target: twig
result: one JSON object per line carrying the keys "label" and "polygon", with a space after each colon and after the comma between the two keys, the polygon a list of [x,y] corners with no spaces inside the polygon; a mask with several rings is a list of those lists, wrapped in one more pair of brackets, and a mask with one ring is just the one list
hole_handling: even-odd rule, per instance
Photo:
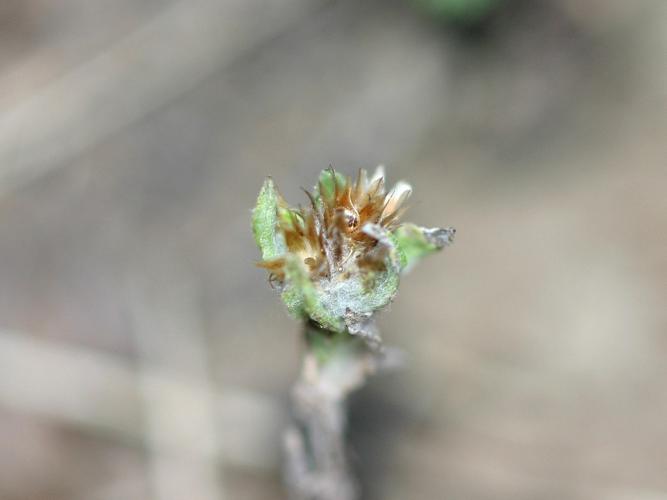
{"label": "twig", "polygon": [[[380,167],[369,182],[365,171],[360,171],[355,183],[331,169],[322,172],[314,194],[306,192],[311,202],[311,208],[290,208],[278,192],[272,179],[265,180],[253,213],[253,231],[263,259],[262,265],[279,285],[283,301],[292,315],[304,320],[306,349],[300,376],[292,391],[293,422],[283,436],[286,459],[285,478],[292,500],[357,500],[358,488],[350,470],[345,443],[347,397],[384,364],[395,365],[399,357],[384,350],[375,322],[375,314],[394,299],[399,283],[399,275],[423,257],[441,249],[452,241],[454,229],[424,228],[410,224],[397,225],[394,214],[399,213],[411,189],[404,181],[386,194],[384,187],[384,170]],[[384,215],[390,206],[390,216]]]}
{"label": "twig", "polygon": [[[293,422],[285,432],[284,443],[286,458],[286,480],[293,500],[353,500],[358,498],[358,488],[349,467],[345,441],[345,434],[347,419],[346,402],[349,394],[364,384],[368,376],[376,371],[380,354],[371,351],[361,340],[327,331],[309,323],[306,327],[307,351],[304,357],[301,373],[292,390]],[[317,345],[323,342],[328,343],[326,359],[318,358]]]}

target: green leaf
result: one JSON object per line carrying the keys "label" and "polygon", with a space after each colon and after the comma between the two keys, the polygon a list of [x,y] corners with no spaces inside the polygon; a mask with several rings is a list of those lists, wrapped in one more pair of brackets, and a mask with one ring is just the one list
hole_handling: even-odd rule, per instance
{"label": "green leaf", "polygon": [[455,230],[451,228],[442,229],[438,228],[429,229],[420,227],[406,222],[393,231],[393,235],[402,258],[401,268],[402,272],[407,272],[421,259],[441,249],[452,241]]}
{"label": "green leaf", "polygon": [[345,329],[342,316],[337,315],[323,303],[321,290],[311,280],[307,270],[298,257],[293,255],[288,255],[285,266],[286,287],[282,294],[282,298],[289,312],[296,317],[308,317],[327,329],[337,332],[341,332]]}
{"label": "green leaf", "polygon": [[388,266],[384,271],[375,273],[372,277],[372,287],[356,297],[354,311],[360,313],[372,313],[384,307],[391,302],[397,293],[400,277],[398,268],[394,266]]}
{"label": "green leaf", "polygon": [[340,190],[342,190],[346,184],[346,180],[344,176],[331,168],[322,171],[319,177],[319,182],[317,190],[318,194],[323,198],[327,200],[332,200],[336,191],[336,187]]}
{"label": "green leaf", "polygon": [[299,227],[303,228],[304,223],[303,218],[300,213],[296,210],[291,209],[287,207],[283,207],[278,205],[277,211],[278,215],[278,220],[281,227],[286,230],[295,230]]}
{"label": "green leaf", "polygon": [[381,271],[369,271],[361,273],[354,273],[343,280],[335,280],[331,282],[324,282],[322,287],[321,301],[325,310],[330,311],[337,318],[345,319],[348,314],[365,316],[371,314],[387,305],[396,296],[400,278],[400,254],[393,240],[392,236],[383,229],[376,226],[368,229],[369,233],[374,234],[378,239],[378,246],[383,246],[389,250],[385,258],[385,269]]}
{"label": "green leaf", "polygon": [[262,259],[269,260],[285,254],[287,250],[283,234],[278,227],[278,213],[280,197],[273,181],[271,178],[267,178],[264,183],[258,197],[256,206],[253,211],[252,220],[252,224],[255,240],[262,253]]}
{"label": "green leaf", "polygon": [[346,314],[350,311],[356,314],[370,314],[387,305],[395,297],[399,283],[399,267],[391,259],[384,271],[363,275],[358,274],[341,281],[315,283],[311,280],[307,270],[298,257],[288,254],[285,266],[286,285],[282,295],[282,299],[291,315],[297,318],[308,317],[327,330],[341,333],[346,331]]}

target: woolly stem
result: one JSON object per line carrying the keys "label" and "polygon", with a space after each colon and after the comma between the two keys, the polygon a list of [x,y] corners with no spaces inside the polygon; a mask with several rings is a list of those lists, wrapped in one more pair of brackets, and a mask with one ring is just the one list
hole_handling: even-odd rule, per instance
{"label": "woolly stem", "polygon": [[312,323],[306,323],[304,331],[307,347],[304,356],[301,373],[292,390],[293,422],[284,433],[284,447],[286,458],[285,478],[292,500],[357,500],[358,488],[350,469],[345,441],[347,414],[346,402],[349,394],[364,384],[367,378],[378,366],[378,354],[372,351],[364,341],[347,333],[336,333],[323,329]]}

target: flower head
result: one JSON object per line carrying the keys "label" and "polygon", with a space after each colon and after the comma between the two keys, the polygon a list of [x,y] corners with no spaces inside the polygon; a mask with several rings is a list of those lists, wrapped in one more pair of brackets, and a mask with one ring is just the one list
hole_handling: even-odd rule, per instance
{"label": "flower head", "polygon": [[[333,169],[324,171],[314,193],[307,193],[310,205],[305,208],[290,208],[281,195],[277,193],[278,229],[283,234],[288,254],[297,256],[308,269],[311,279],[333,279],[353,273],[384,268],[387,246],[381,245],[382,234],[395,228],[401,215],[405,209],[404,203],[411,193],[411,188],[406,182],[400,182],[387,193],[382,167],[369,179],[365,170],[360,169],[355,181],[336,173]],[[269,270],[277,281],[284,281],[287,254],[261,262],[260,266]]]}
{"label": "flower head", "polygon": [[355,332],[358,324],[363,323],[393,298],[396,292],[399,274],[420,257],[441,248],[451,240],[454,231],[450,229],[425,229],[409,224],[400,224],[400,219],[406,208],[405,203],[412,191],[410,185],[401,180],[390,191],[385,188],[384,168],[379,167],[370,178],[365,170],[361,169],[354,180],[331,169],[323,171],[313,193],[306,191],[309,203],[306,207],[290,207],[277,190],[271,179],[266,181],[253,214],[253,230],[264,259],[258,264],[269,271],[271,280],[282,290],[285,303],[293,315],[309,317],[330,330]]}

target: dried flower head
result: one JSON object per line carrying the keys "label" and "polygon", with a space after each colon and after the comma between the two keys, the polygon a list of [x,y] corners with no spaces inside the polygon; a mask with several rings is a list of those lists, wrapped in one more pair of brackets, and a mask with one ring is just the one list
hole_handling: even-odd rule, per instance
{"label": "dried flower head", "polygon": [[398,223],[412,190],[409,184],[401,181],[388,191],[385,186],[384,169],[380,166],[370,178],[362,168],[354,180],[331,169],[323,171],[313,193],[306,192],[309,202],[307,207],[290,207],[280,194],[271,179],[266,179],[253,214],[253,229],[263,260],[258,264],[269,271],[271,280],[282,292],[283,299],[292,315],[312,319],[325,328],[338,332],[345,331],[368,336],[373,313],[387,304],[395,296],[400,272],[408,269],[416,260],[450,243],[454,233],[453,229],[429,229]]}

